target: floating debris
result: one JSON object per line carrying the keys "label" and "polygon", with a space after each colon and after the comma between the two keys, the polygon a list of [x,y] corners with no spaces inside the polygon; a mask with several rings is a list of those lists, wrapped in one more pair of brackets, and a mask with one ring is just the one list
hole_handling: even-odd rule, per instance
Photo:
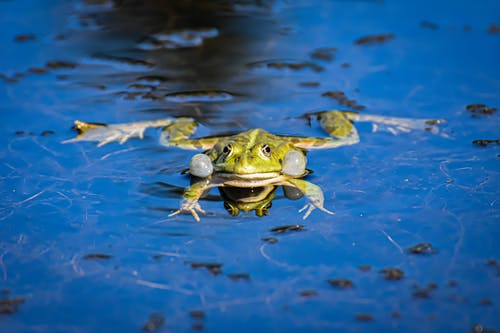
{"label": "floating debris", "polygon": [[270,229],[271,232],[278,233],[284,233],[300,231],[306,230],[305,229],[303,225],[285,225],[283,226],[275,227]]}
{"label": "floating debris", "polygon": [[150,36],[136,46],[140,49],[149,50],[169,49],[188,48],[197,47],[202,45],[206,39],[218,37],[219,33],[216,28],[198,28],[196,29],[188,29],[157,33]]}
{"label": "floating debris", "polygon": [[449,280],[448,282],[448,286],[453,287],[457,287],[458,285],[457,281],[455,280]]}
{"label": "floating debris", "polygon": [[231,93],[223,90],[195,90],[193,91],[185,91],[169,93],[164,96],[167,101],[179,103],[202,102],[221,102],[225,101],[232,100],[235,95]]}
{"label": "floating debris", "polygon": [[340,104],[355,110],[364,110],[366,107],[362,105],[356,104],[358,103],[354,100],[350,99],[346,96],[344,92],[340,91],[328,91],[324,93],[323,92],[321,96],[331,98],[335,100]]}
{"label": "floating debris", "polygon": [[234,274],[229,274],[227,275],[231,280],[236,282],[237,281],[242,280],[251,281],[251,278],[249,274],[245,273],[236,273]]}
{"label": "floating debris", "polygon": [[41,132],[40,135],[41,136],[46,136],[53,135],[56,133],[52,130],[45,130]]}
{"label": "floating debris", "polygon": [[431,291],[432,291],[438,288],[438,285],[435,283],[431,283],[424,287],[422,287],[422,288],[417,285],[414,286],[414,291],[412,295],[417,298],[424,298],[429,299]]}
{"label": "floating debris", "polygon": [[32,41],[36,39],[36,35],[32,33],[27,33],[25,34],[21,34],[17,35],[14,37],[14,41],[19,42],[23,42]]}
{"label": "floating debris", "polygon": [[223,264],[215,263],[192,262],[191,262],[190,264],[191,268],[195,269],[202,268],[206,268],[211,274],[215,276],[221,274],[222,272],[221,267],[222,269]]}
{"label": "floating debris", "polygon": [[304,87],[319,87],[320,85],[320,83],[319,82],[311,81],[307,81],[305,82],[301,82],[300,81],[299,86]]}
{"label": "floating debris", "polygon": [[343,68],[350,68],[351,66],[351,64],[346,62],[342,63],[340,67]]}
{"label": "floating debris", "polygon": [[420,26],[423,28],[426,28],[432,30],[437,30],[439,29],[439,25],[436,23],[430,21],[424,20],[420,22]]}
{"label": "floating debris", "polygon": [[157,330],[163,326],[165,322],[165,318],[163,314],[159,313],[151,313],[149,317],[145,324],[142,326],[143,331],[149,332],[153,332]]}
{"label": "floating debris", "polygon": [[357,267],[363,272],[366,272],[371,271],[371,266],[369,265],[361,265]]}
{"label": "floating debris", "polygon": [[355,318],[357,321],[364,322],[369,322],[374,320],[374,316],[372,314],[366,313],[358,313],[360,314],[356,314]]}
{"label": "floating debris", "polygon": [[401,280],[404,276],[404,271],[400,270],[402,269],[394,268],[386,268],[381,270],[380,269],[380,273],[384,275],[387,280]]}
{"label": "floating debris", "polygon": [[48,61],[45,65],[45,67],[52,70],[63,69],[72,69],[76,67],[77,65],[76,63],[67,61],[53,60],[55,61]]}
{"label": "floating debris", "polygon": [[395,319],[400,318],[401,316],[400,312],[396,311],[394,311],[391,313],[391,317]]}
{"label": "floating debris", "polygon": [[271,244],[277,243],[278,241],[278,239],[274,237],[263,237],[265,238],[261,238],[261,240]]}
{"label": "floating debris", "polygon": [[480,300],[479,304],[484,306],[488,306],[493,304],[494,303],[490,300],[492,299],[486,298],[484,298]]}
{"label": "floating debris", "polygon": [[339,289],[348,289],[353,287],[354,286],[353,282],[347,279],[339,278],[332,278],[334,279],[329,279],[328,282],[331,285],[338,288]]}
{"label": "floating debris", "polygon": [[475,104],[470,104],[465,107],[466,111],[470,112],[471,116],[471,117],[478,118],[484,115],[491,115],[497,112],[499,110],[496,108],[487,106],[486,104],[482,104],[479,103]]}
{"label": "floating debris", "polygon": [[407,249],[408,253],[413,254],[422,255],[420,254],[428,255],[437,253],[437,251],[433,248],[431,244],[427,242],[423,242],[425,243],[419,243]]}
{"label": "floating debris", "polygon": [[0,315],[3,314],[12,314],[18,311],[19,305],[24,303],[26,299],[23,297],[14,297],[12,298],[8,298],[0,299]]}
{"label": "floating debris", "polygon": [[496,24],[490,24],[488,28],[488,33],[493,34],[500,34],[500,25]]}
{"label": "floating debris", "polygon": [[92,254],[88,254],[84,256],[83,255],[83,259],[88,260],[108,260],[112,258],[112,256],[107,254],[99,253],[90,253]]}
{"label": "floating debris", "polygon": [[320,48],[316,49],[311,53],[310,57],[314,59],[318,59],[326,61],[333,61],[338,50],[336,48],[332,47],[323,47],[325,48]]}
{"label": "floating debris", "polygon": [[190,317],[194,319],[204,319],[205,317],[205,312],[201,310],[191,310],[189,313]]}
{"label": "floating debris", "polygon": [[497,260],[492,258],[491,258],[487,260],[486,263],[487,266],[496,267],[498,264]]}
{"label": "floating debris", "polygon": [[480,324],[475,324],[472,328],[471,332],[474,333],[499,333],[500,331],[496,329],[484,326]]}
{"label": "floating debris", "polygon": [[495,144],[500,144],[500,140],[498,139],[480,139],[478,140],[474,140],[471,142],[475,145],[483,147],[487,147],[488,145]]}
{"label": "floating debris", "polygon": [[314,297],[318,295],[317,291],[315,290],[304,290],[300,291],[299,295],[302,297],[308,298],[309,297]]}
{"label": "floating debris", "polygon": [[28,67],[28,72],[38,74],[43,74],[47,72],[47,69],[46,68],[38,67],[30,67],[29,69]]}
{"label": "floating debris", "polygon": [[324,67],[321,66],[313,62],[307,61],[261,61],[247,64],[247,67],[251,68],[255,68],[264,67],[275,69],[284,69],[295,70],[310,69],[316,72],[324,71]]}
{"label": "floating debris", "polygon": [[356,40],[355,41],[354,43],[358,45],[370,45],[381,44],[386,42],[395,38],[394,34],[389,33],[389,34],[368,35],[360,38]]}

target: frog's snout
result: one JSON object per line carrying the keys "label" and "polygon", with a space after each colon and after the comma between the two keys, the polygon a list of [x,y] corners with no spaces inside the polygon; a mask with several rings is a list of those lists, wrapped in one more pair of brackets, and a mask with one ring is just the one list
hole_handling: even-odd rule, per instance
{"label": "frog's snout", "polygon": [[189,173],[194,176],[202,178],[205,178],[209,176],[213,173],[214,168],[212,163],[210,159],[207,155],[203,154],[199,153],[201,154],[197,154],[192,157],[190,162]]}
{"label": "frog's snout", "polygon": [[305,155],[300,152],[295,150],[291,150],[285,154],[284,160],[283,162],[282,173],[289,176],[296,177],[302,176],[305,173],[307,160]]}

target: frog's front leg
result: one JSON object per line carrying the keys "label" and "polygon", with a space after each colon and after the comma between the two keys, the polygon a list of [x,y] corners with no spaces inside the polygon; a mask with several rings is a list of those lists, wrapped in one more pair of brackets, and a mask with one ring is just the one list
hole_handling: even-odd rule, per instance
{"label": "frog's front leg", "polygon": [[296,187],[298,189],[306,196],[309,201],[299,212],[306,211],[302,219],[307,219],[307,218],[316,207],[320,210],[329,214],[335,214],[324,207],[324,196],[323,192],[320,187],[314,184],[309,182],[302,179],[289,179],[280,185]]}
{"label": "frog's front leg", "polygon": [[183,213],[189,213],[194,217],[197,222],[201,222],[198,213],[204,214],[206,212],[199,206],[199,200],[203,195],[206,191],[218,185],[213,183],[207,178],[203,178],[194,183],[189,187],[185,189],[183,196],[182,203],[180,208],[174,212],[168,215],[169,217],[177,215]]}

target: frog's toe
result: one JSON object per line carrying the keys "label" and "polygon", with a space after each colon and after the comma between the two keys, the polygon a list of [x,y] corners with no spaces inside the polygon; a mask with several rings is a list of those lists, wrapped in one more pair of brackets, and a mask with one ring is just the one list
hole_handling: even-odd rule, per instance
{"label": "frog's toe", "polygon": [[172,213],[168,215],[170,217],[181,214],[186,213],[188,213],[192,215],[194,219],[198,222],[202,221],[201,220],[198,214],[199,213],[204,214],[206,213],[200,206],[198,202],[187,202],[182,205],[179,209]]}
{"label": "frog's toe", "polygon": [[331,215],[335,214],[322,206],[316,206],[312,203],[308,203],[302,207],[299,211],[299,213],[305,211],[305,213],[303,217],[303,220],[307,219],[311,213],[315,208],[317,208],[322,211]]}

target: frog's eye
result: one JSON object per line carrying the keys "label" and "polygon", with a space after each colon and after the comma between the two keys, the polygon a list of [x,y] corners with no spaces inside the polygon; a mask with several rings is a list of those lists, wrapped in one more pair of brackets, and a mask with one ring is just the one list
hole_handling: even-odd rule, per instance
{"label": "frog's eye", "polygon": [[233,149],[231,144],[226,144],[228,145],[224,146],[223,151],[224,154],[229,155],[231,154],[232,150]]}
{"label": "frog's eye", "polygon": [[261,151],[264,156],[269,157],[270,157],[271,149],[268,144],[263,144],[261,147]]}
{"label": "frog's eye", "polygon": [[300,152],[295,150],[290,150],[292,151],[287,152],[284,158],[282,169],[282,173],[294,177],[304,176],[307,160],[304,154]]}

